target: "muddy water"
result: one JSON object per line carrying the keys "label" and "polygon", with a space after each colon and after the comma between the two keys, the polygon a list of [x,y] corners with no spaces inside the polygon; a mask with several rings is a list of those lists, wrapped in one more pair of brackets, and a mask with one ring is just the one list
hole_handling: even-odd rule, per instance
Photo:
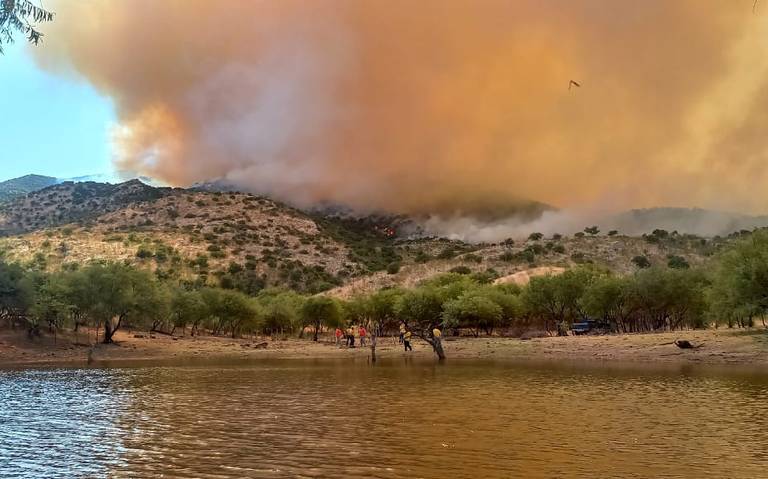
{"label": "muddy water", "polygon": [[282,477],[469,478],[619,478],[676,477],[749,478],[768,477],[768,414],[768,376],[687,370],[658,371],[481,363],[387,363],[371,367],[364,363],[283,361],[254,364],[0,371],[0,477],[101,477],[278,478]]}

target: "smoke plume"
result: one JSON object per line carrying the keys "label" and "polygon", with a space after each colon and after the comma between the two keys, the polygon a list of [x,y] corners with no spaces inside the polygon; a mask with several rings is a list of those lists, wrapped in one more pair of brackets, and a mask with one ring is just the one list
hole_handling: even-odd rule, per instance
{"label": "smoke plume", "polygon": [[55,3],[56,22],[46,33],[46,46],[35,51],[41,65],[58,72],[75,71],[115,101],[120,123],[115,132],[116,167],[181,185],[219,177],[296,203],[337,202],[361,209],[456,216],[505,212],[527,199],[566,208],[611,209],[665,205],[763,211],[768,200],[768,147],[764,128],[768,121],[768,11],[752,14],[752,0],[556,0],[545,2],[535,0],[86,0]]}

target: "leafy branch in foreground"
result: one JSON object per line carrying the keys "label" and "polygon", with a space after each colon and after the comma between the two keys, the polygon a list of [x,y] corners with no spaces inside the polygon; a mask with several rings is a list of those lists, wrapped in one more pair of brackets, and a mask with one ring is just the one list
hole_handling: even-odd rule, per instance
{"label": "leafy branch in foreground", "polygon": [[53,13],[41,7],[36,5],[29,0],[0,0],[0,53],[3,53],[3,44],[9,44],[14,42],[13,36],[14,32],[21,32],[29,42],[38,45],[42,39],[43,33],[38,30],[36,25],[38,24],[52,21],[54,17]]}

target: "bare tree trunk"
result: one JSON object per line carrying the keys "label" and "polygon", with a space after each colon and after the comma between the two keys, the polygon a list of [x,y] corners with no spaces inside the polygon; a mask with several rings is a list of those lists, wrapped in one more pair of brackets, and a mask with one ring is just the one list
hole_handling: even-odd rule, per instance
{"label": "bare tree trunk", "polygon": [[376,351],[377,335],[374,333],[371,338],[371,360],[374,364],[376,361]]}
{"label": "bare tree trunk", "polygon": [[425,335],[421,338],[432,346],[433,350],[438,357],[439,361],[445,360],[446,358],[442,345],[440,338],[430,337]]}
{"label": "bare tree trunk", "polygon": [[116,324],[112,327],[112,318],[105,320],[104,325],[105,329],[104,340],[104,344],[108,344],[113,343],[113,337],[114,335],[120,327],[122,320],[122,316],[119,316]]}
{"label": "bare tree trunk", "polygon": [[318,341],[318,337],[319,331],[321,326],[320,323],[316,323],[315,325],[314,332],[313,341],[316,342]]}

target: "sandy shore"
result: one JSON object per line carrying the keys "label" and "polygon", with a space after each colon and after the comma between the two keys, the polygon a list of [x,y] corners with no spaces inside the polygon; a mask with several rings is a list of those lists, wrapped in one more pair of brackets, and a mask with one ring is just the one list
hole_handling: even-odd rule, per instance
{"label": "sandy shore", "polygon": [[[509,338],[446,338],[444,345],[448,359],[517,360],[565,360],[619,362],[731,364],[768,367],[768,332],[762,329],[740,330],[721,330],[599,336],[555,337],[524,340]],[[31,341],[21,332],[4,330],[0,332],[0,366],[30,366],[50,364],[88,364],[89,355],[92,363],[107,362],[111,364],[141,360],[230,359],[338,359],[349,358],[366,359],[371,356],[369,348],[339,348],[326,339],[316,343],[308,340],[259,338],[237,339],[205,336],[181,337],[123,331],[116,335],[117,345],[89,344],[85,336],[61,335],[55,340],[48,335]],[[380,338],[377,350],[378,357],[383,359],[409,356],[426,359],[434,358],[433,350],[425,343],[416,339],[413,352],[405,353],[393,338]],[[703,347],[691,350],[682,350],[670,343],[676,339],[686,339]]]}

